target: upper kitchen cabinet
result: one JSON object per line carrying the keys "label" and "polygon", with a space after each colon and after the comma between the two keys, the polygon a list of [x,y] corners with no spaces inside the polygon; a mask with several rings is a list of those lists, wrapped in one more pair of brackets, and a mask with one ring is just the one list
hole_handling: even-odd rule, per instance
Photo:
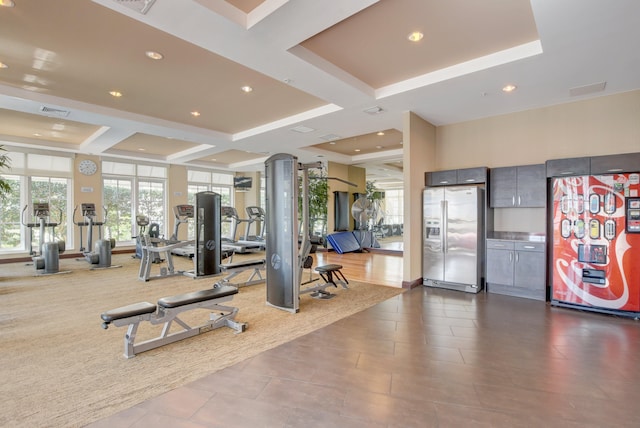
{"label": "upper kitchen cabinet", "polygon": [[582,157],[580,158],[555,159],[546,161],[546,176],[549,177],[577,176],[582,175],[590,175],[590,158],[586,157]]}
{"label": "upper kitchen cabinet", "polygon": [[457,172],[457,184],[467,184],[482,183],[486,183],[487,179],[487,167],[478,167],[474,168],[458,169]]}
{"label": "upper kitchen cabinet", "polygon": [[463,184],[486,183],[488,167],[476,167],[474,168],[470,168],[453,170],[435,171],[425,173],[425,182],[426,186],[442,186]]}
{"label": "upper kitchen cabinet", "polygon": [[511,167],[493,168],[490,171],[490,206],[493,208],[508,208],[519,207],[523,208],[540,207],[545,207],[546,191],[546,169],[544,164],[537,164],[535,165],[528,165]]}
{"label": "upper kitchen cabinet", "polygon": [[428,186],[441,186],[452,185],[457,184],[457,170],[446,170],[442,171],[427,172],[425,175],[425,184]]}
{"label": "upper kitchen cabinet", "polygon": [[610,155],[590,157],[590,175],[598,175],[631,172],[637,172],[640,168],[640,153],[631,153],[627,154]]}

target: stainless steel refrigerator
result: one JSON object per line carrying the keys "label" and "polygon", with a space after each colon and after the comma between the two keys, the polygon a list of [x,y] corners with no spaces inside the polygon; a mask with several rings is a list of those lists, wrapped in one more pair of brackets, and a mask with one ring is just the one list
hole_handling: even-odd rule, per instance
{"label": "stainless steel refrigerator", "polygon": [[427,187],[423,192],[423,284],[427,286],[452,289],[472,293],[478,293],[483,288],[483,267],[485,239],[484,226],[485,201],[483,188],[476,186],[445,186],[443,187]]}

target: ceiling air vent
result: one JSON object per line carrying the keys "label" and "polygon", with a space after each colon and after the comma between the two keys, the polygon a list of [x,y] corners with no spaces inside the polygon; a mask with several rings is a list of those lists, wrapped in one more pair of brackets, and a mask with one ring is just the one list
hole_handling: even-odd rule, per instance
{"label": "ceiling air vent", "polygon": [[112,0],[119,4],[129,8],[142,14],[146,14],[155,1],[156,0]]}
{"label": "ceiling air vent", "polygon": [[43,105],[42,107],[41,105],[39,111],[47,115],[61,117],[67,117],[70,113],[70,111],[48,107]]}
{"label": "ceiling air vent", "polygon": [[326,141],[335,141],[340,139],[342,138],[338,135],[334,134],[328,134],[326,135],[320,136],[319,138]]}
{"label": "ceiling air vent", "polygon": [[604,91],[606,86],[606,82],[600,82],[596,83],[577,87],[570,88],[569,92],[570,96],[578,96],[587,95],[592,93]]}
{"label": "ceiling air vent", "polygon": [[300,125],[290,129],[291,131],[301,133],[308,133],[314,131],[315,131],[315,129],[308,127],[307,127],[303,125]]}
{"label": "ceiling air vent", "polygon": [[384,112],[384,110],[383,108],[378,106],[373,106],[375,107],[371,107],[364,110],[363,111],[368,114],[373,115],[379,114]]}

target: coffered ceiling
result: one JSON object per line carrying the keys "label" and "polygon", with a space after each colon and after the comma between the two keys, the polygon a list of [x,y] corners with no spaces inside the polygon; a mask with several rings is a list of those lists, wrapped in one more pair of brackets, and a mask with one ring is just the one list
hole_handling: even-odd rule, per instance
{"label": "coffered ceiling", "polygon": [[[0,144],[172,163],[235,171],[263,170],[266,157],[280,152],[293,153],[303,162],[326,160],[366,167],[369,178],[381,183],[402,180],[402,120],[408,110],[438,126],[640,88],[640,3],[634,0],[561,0],[447,0],[131,0],[57,1],[1,0],[13,7],[0,7],[0,109]],[[408,34],[418,31],[425,37],[415,43],[408,40]],[[509,94],[500,90],[509,83],[518,88]]]}

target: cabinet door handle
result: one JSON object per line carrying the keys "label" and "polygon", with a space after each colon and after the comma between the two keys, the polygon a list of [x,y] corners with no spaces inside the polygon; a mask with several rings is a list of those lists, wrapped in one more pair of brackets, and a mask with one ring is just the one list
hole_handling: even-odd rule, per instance
{"label": "cabinet door handle", "polygon": [[522,205],[521,204],[521,196],[518,196],[518,206]]}
{"label": "cabinet door handle", "polygon": [[509,261],[512,262],[513,262],[513,252],[509,252]]}
{"label": "cabinet door handle", "polygon": [[519,253],[516,252],[515,257],[516,263],[520,262],[519,261]]}
{"label": "cabinet door handle", "polygon": [[523,248],[528,249],[535,249],[535,246],[528,245],[524,245]]}
{"label": "cabinet door handle", "polygon": [[515,206],[515,196],[512,196],[512,206]]}

